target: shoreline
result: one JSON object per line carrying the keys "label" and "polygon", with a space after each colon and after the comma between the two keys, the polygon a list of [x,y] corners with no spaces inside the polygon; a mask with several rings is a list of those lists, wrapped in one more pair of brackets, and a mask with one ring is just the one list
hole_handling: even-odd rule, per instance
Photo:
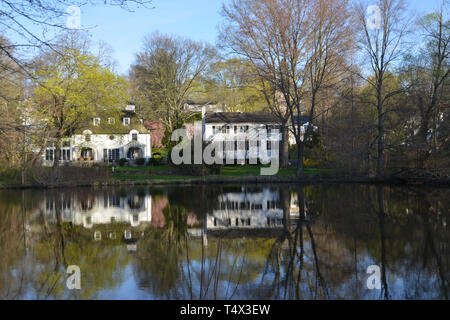
{"label": "shoreline", "polygon": [[187,177],[183,179],[175,179],[171,181],[156,180],[128,181],[122,181],[118,180],[105,182],[98,181],[90,183],[70,183],[48,184],[9,185],[0,185],[0,190],[48,189],[61,189],[81,187],[105,187],[128,186],[169,186],[178,185],[182,186],[203,185],[243,184],[301,184],[305,185],[330,184],[371,184],[375,185],[380,184],[384,185],[407,186],[421,186],[444,187],[450,187],[450,180],[409,179],[389,178],[379,179],[367,177],[366,178],[356,177],[351,178],[345,177],[329,177],[319,176],[305,177],[300,180],[296,177],[292,176],[285,177],[275,176],[248,176],[246,177],[225,177],[221,178],[213,177],[200,178],[196,177]]}

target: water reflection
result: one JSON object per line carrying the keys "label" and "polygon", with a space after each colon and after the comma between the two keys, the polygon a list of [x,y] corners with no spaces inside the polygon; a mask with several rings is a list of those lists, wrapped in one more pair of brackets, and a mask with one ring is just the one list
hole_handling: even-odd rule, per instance
{"label": "water reflection", "polygon": [[[448,189],[428,189],[376,187],[370,186],[269,186],[236,186],[173,188],[70,189],[62,191],[0,191],[0,299],[59,299],[63,298],[86,299],[94,298],[123,299],[448,299],[449,257],[447,220],[450,197]],[[71,290],[65,287],[68,265],[79,265],[82,273],[82,290]],[[367,267],[371,265],[379,265],[381,272],[381,290],[367,290]]]}

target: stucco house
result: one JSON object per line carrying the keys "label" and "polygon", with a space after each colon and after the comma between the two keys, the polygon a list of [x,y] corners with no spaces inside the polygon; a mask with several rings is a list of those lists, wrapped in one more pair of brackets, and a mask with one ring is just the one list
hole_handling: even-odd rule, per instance
{"label": "stucco house", "polygon": [[274,151],[275,153],[275,142],[279,143],[281,140],[281,134],[278,129],[279,127],[277,118],[274,114],[265,112],[207,112],[204,117],[204,140],[208,142],[224,143],[223,150],[225,150],[224,158],[230,158],[234,159],[240,163],[245,162],[250,159],[259,159],[259,154],[261,150],[264,157],[271,158]]}
{"label": "stucco house", "polygon": [[[61,147],[60,164],[83,163],[105,163],[118,162],[122,157],[132,161],[141,158],[150,159],[152,154],[151,149],[151,135],[144,125],[142,119],[139,119],[136,113],[134,104],[129,104],[122,111],[120,117],[104,117],[98,116],[91,119],[83,126],[83,130],[78,131],[72,136],[64,140]],[[54,146],[47,147],[43,155],[43,165],[52,165],[54,160],[55,150]]]}
{"label": "stucco house", "polygon": [[[252,154],[257,152],[261,146],[262,141],[258,141],[257,136],[267,134],[267,140],[263,142],[270,158],[272,147],[275,141],[281,146],[282,133],[280,127],[279,120],[275,114],[268,112],[206,112],[204,116],[205,141],[233,141],[244,138],[250,142],[245,142],[244,152],[235,154],[235,159],[247,159],[251,158]],[[302,115],[300,118],[294,115],[294,122],[299,122],[302,135],[305,133],[310,123],[309,117]],[[290,145],[296,145],[295,138],[293,134],[292,124],[290,121],[288,129],[288,140]],[[256,148],[252,148],[250,141],[256,142]],[[235,146],[234,150],[238,149]]]}

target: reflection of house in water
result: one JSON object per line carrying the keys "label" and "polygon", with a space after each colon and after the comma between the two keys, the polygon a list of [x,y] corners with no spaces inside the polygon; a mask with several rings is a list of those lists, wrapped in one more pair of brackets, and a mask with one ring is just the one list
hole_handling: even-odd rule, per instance
{"label": "reflection of house in water", "polygon": [[311,217],[308,213],[308,209],[304,200],[302,203],[303,208],[302,212],[300,209],[298,193],[296,192],[291,192],[290,197],[290,206],[289,211],[291,223],[297,220],[301,220],[305,222],[311,222]]}
{"label": "reflection of house in water", "polygon": [[114,223],[128,224],[132,227],[137,227],[143,223],[150,223],[152,218],[151,211],[151,204],[152,200],[151,195],[141,195],[137,193],[132,193],[126,196],[122,196],[117,193],[109,193],[87,194],[74,196],[70,194],[66,194],[58,195],[58,198],[48,196],[40,209],[44,212],[48,222],[56,222],[56,207],[58,204],[61,214],[61,219],[63,223],[71,223],[75,225],[80,225],[89,229],[97,225],[104,225]]}
{"label": "reflection of house in water", "polygon": [[217,230],[229,228],[279,228],[283,226],[283,210],[281,205],[279,192],[270,190],[268,187],[259,192],[231,192],[220,195],[218,199],[219,203],[217,208],[207,217],[207,230]]}

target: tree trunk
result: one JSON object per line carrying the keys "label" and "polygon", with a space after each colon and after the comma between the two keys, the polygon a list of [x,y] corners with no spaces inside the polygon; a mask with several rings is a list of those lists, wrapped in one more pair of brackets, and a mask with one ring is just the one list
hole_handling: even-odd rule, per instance
{"label": "tree trunk", "polygon": [[56,143],[54,156],[53,169],[54,169],[58,168],[59,164],[59,161],[61,153],[60,143],[59,141]]}
{"label": "tree trunk", "polygon": [[297,177],[299,178],[303,176],[304,170],[303,158],[304,156],[304,145],[303,141],[299,141],[297,144],[298,157],[297,168]]}
{"label": "tree trunk", "polygon": [[386,274],[387,257],[386,254],[386,228],[385,217],[384,204],[383,191],[383,187],[379,186],[377,188],[378,210],[379,222],[379,226],[381,245],[381,272],[382,292],[386,300],[389,300],[389,292]]}
{"label": "tree trunk", "polygon": [[280,167],[283,168],[287,168],[289,165],[289,133],[288,128],[286,125],[282,125],[284,126],[281,126],[281,132],[282,136],[280,154]]}
{"label": "tree trunk", "polygon": [[383,134],[384,136],[383,117],[383,109],[381,91],[382,86],[382,82],[380,81],[378,85],[377,92],[377,99],[378,121],[378,126],[377,124],[378,132],[377,165],[377,178],[382,178],[383,174],[383,159],[384,143]]}

